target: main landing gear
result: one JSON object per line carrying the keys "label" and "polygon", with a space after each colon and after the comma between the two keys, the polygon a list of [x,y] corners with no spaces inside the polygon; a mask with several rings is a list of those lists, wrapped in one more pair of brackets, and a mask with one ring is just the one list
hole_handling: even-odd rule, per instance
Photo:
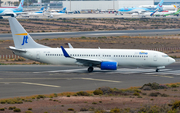
{"label": "main landing gear", "polygon": [[0,16],[0,19],[2,19],[4,18]]}
{"label": "main landing gear", "polygon": [[156,72],[159,72],[159,69],[156,69]]}
{"label": "main landing gear", "polygon": [[88,70],[88,72],[92,72],[93,71],[93,67],[89,67]]}

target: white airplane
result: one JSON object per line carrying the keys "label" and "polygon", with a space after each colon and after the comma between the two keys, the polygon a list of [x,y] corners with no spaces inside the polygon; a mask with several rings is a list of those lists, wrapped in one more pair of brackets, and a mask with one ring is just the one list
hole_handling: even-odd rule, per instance
{"label": "white airplane", "polygon": [[[162,8],[163,11],[168,10],[172,11],[177,9],[177,6],[175,5],[163,5]],[[138,7],[145,8],[156,8],[158,6],[156,5],[142,5]]]}
{"label": "white airplane", "polygon": [[21,1],[18,7],[16,8],[11,8],[7,7],[9,8],[3,7],[5,8],[1,7],[0,10],[0,19],[3,19],[2,15],[3,16],[7,16],[16,17],[18,15],[23,13],[23,8],[24,0],[21,0]]}
{"label": "white airplane", "polygon": [[117,70],[118,67],[124,66],[145,67],[156,67],[156,72],[160,71],[158,70],[166,67],[164,66],[174,63],[175,61],[174,59],[170,57],[166,54],[161,52],[149,50],[131,49],[93,49],[77,48],[73,48],[72,50],[72,47],[64,49],[61,45],[61,48],[53,48],[49,47],[36,43],[21,25],[17,20],[16,18],[10,17],[9,20],[11,30],[13,39],[14,41],[15,47],[10,46],[9,49],[11,50],[17,55],[33,60],[46,63],[58,65],[80,65],[89,67],[87,72],[91,72],[93,71],[93,67],[98,67],[102,70]]}
{"label": "white airplane", "polygon": [[60,10],[56,10],[46,11],[45,14],[47,16],[53,18],[55,16],[60,16],[66,14],[66,8],[67,7],[63,8],[63,10],[58,11]]}
{"label": "white airplane", "polygon": [[163,11],[162,7],[163,5],[164,0],[161,0],[157,6],[155,7],[142,7],[128,8],[121,8],[118,10],[121,14],[124,13],[135,13],[142,14],[146,12],[153,12],[154,13],[156,11]]}
{"label": "white airplane", "polygon": [[25,14],[20,15],[24,17],[37,16],[43,16],[44,14],[44,7],[43,7],[38,11],[34,12],[30,12],[26,14]]}
{"label": "white airplane", "polygon": [[[139,16],[143,18],[144,17],[149,16],[153,16],[155,12],[156,14],[157,11],[161,12],[164,10],[162,8],[164,0],[161,0],[158,5],[154,8],[149,8],[151,7],[145,8],[146,9],[148,10],[140,12],[136,13],[138,12],[132,13],[132,17],[135,16]],[[142,8],[144,9],[144,8],[145,7],[139,7]]]}

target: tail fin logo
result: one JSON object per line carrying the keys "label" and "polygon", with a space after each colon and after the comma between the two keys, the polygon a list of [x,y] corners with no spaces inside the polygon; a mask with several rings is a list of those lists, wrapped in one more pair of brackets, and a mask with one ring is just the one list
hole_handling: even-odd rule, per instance
{"label": "tail fin logo", "polygon": [[27,42],[28,36],[24,36],[23,39],[23,41],[21,45],[24,45],[25,43],[29,43]]}
{"label": "tail fin logo", "polygon": [[21,7],[23,7],[22,1],[21,3]]}
{"label": "tail fin logo", "polygon": [[159,4],[159,7],[162,7],[162,4]]}

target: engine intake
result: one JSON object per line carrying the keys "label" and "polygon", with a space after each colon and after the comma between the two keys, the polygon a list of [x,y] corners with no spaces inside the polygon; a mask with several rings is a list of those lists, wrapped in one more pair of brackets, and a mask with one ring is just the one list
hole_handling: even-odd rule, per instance
{"label": "engine intake", "polygon": [[118,63],[116,62],[101,62],[101,67],[100,65],[101,69],[102,70],[117,70]]}

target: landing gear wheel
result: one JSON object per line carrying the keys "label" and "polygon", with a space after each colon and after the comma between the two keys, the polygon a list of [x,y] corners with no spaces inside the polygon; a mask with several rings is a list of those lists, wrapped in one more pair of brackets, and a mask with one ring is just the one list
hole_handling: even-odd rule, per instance
{"label": "landing gear wheel", "polygon": [[88,72],[92,72],[93,71],[93,67],[89,67],[88,70]]}
{"label": "landing gear wheel", "polygon": [[0,19],[3,19],[3,17],[0,17]]}
{"label": "landing gear wheel", "polygon": [[159,72],[159,69],[156,69],[156,72]]}

